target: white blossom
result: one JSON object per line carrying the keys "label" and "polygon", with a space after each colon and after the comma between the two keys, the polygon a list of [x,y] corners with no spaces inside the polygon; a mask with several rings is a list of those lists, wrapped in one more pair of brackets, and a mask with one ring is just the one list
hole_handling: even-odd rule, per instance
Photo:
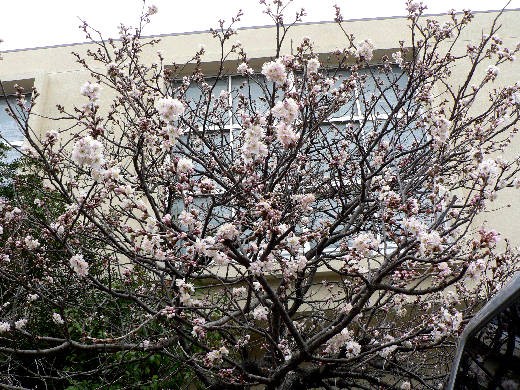
{"label": "white blossom", "polygon": [[9,323],[7,322],[0,322],[0,334],[4,333],[9,332],[11,327]]}
{"label": "white blossom", "polygon": [[335,354],[340,352],[343,347],[345,350],[346,357],[349,358],[357,356],[361,352],[361,348],[360,344],[352,340],[352,337],[348,329],[345,328],[339,333],[335,335],[327,341],[325,351],[327,353]]}
{"label": "white blossom", "polygon": [[28,250],[35,250],[39,248],[40,246],[40,244],[38,240],[29,235],[24,238],[24,242]]}
{"label": "white blossom", "polygon": [[396,52],[395,51],[392,55],[392,58],[397,65],[401,68],[403,68],[405,64],[405,62],[400,51]]}
{"label": "white blossom", "polygon": [[237,73],[243,76],[245,76],[250,75],[254,73],[253,69],[249,67],[247,63],[243,62],[237,67]]}
{"label": "white blossom", "polygon": [[229,350],[224,346],[217,350],[213,350],[207,353],[205,357],[205,363],[209,366],[213,366],[214,364],[218,364],[222,363],[223,358],[227,356],[229,354]]}
{"label": "white blossom", "polygon": [[87,97],[93,102],[98,100],[99,99],[100,89],[100,85],[96,83],[92,83],[88,80],[80,89],[81,96],[82,95]]}
{"label": "white blossom", "polygon": [[356,53],[356,55],[358,58],[368,62],[372,60],[373,56],[373,51],[375,47],[370,39],[366,39],[358,43],[358,47]]}
{"label": "white blossom", "polygon": [[217,229],[217,234],[216,234],[219,239],[226,240],[234,240],[239,234],[239,232],[235,226],[231,223],[226,223],[222,225]]}
{"label": "white blossom", "polygon": [[177,163],[177,173],[180,174],[184,174],[193,172],[194,168],[193,162],[191,159],[185,158],[180,158]]}
{"label": "white blossom", "polygon": [[38,294],[28,294],[27,298],[27,302],[32,302],[38,299],[39,298]]}
{"label": "white blossom", "polygon": [[103,146],[101,142],[95,139],[94,139],[89,135],[82,138],[75,142],[71,155],[72,161],[80,166],[80,167],[87,166],[95,170],[100,170],[101,166],[104,162],[103,150]]}
{"label": "white blossom", "polygon": [[278,85],[282,85],[286,82],[287,78],[286,68],[280,59],[279,60],[264,63],[261,72],[266,78],[269,81],[275,82]]}
{"label": "white blossom", "polygon": [[252,314],[254,319],[259,320],[267,320],[268,312],[268,308],[264,306],[259,306],[255,308]]}
{"label": "white blossom", "polygon": [[497,77],[499,73],[499,69],[497,66],[493,65],[489,65],[486,70],[486,77],[492,80],[493,80]]}
{"label": "white blossom", "polygon": [[53,313],[52,316],[53,322],[58,325],[60,325],[64,324],[64,321],[60,314],[56,313]]}
{"label": "white blossom", "polygon": [[232,291],[232,295],[235,297],[242,297],[246,295],[247,294],[247,290],[245,287],[241,286],[242,287],[233,288]]}
{"label": "white blossom", "polygon": [[81,254],[77,254],[77,255],[72,256],[70,260],[69,261],[72,268],[76,274],[81,277],[84,277],[88,275],[89,267],[88,263],[86,262]]}
{"label": "white blossom", "polygon": [[410,382],[406,381],[402,383],[400,387],[401,390],[411,390],[411,386]]}
{"label": "white blossom", "polygon": [[184,279],[176,279],[175,283],[179,290],[179,294],[180,302],[185,305],[188,305],[194,303],[191,296],[195,291],[194,286],[190,283],[186,283]]}
{"label": "white blossom", "polygon": [[448,139],[450,134],[450,130],[451,122],[443,116],[438,116],[440,117],[435,118],[433,127],[431,128],[430,132],[436,144],[440,145],[445,144]]}
{"label": "white blossom", "polygon": [[156,106],[157,110],[162,119],[167,122],[170,122],[179,118],[185,111],[185,107],[181,101],[177,99],[169,97],[164,98],[157,99]]}
{"label": "white blossom", "polygon": [[23,318],[24,319],[20,319],[14,322],[16,330],[22,330],[26,325],[28,321],[27,319]]}
{"label": "white blossom", "polygon": [[355,238],[353,243],[353,247],[360,255],[365,256],[370,250],[374,250],[378,248],[379,243],[372,233],[361,233]]}
{"label": "white blossom", "polygon": [[316,58],[312,58],[307,61],[307,74],[310,75],[315,74],[317,73],[320,66],[320,63],[318,59]]}
{"label": "white blossom", "polygon": [[497,177],[500,173],[500,169],[498,165],[494,159],[489,158],[482,161],[479,165],[477,169],[479,175],[485,178],[492,178]]}

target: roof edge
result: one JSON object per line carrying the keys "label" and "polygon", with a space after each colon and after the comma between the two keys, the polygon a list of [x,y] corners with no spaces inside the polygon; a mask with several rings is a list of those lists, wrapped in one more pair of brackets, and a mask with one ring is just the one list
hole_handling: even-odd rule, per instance
{"label": "roof edge", "polygon": [[[50,45],[18,49],[0,50],[0,53],[9,53],[25,51],[38,50],[73,46],[77,46],[91,44],[91,41],[85,41],[83,42],[79,42]],[[208,34],[212,31],[208,30],[201,30],[185,32],[159,34],[143,36],[142,39],[148,39],[174,36]],[[388,16],[345,19],[343,23],[348,22],[367,21],[391,19],[407,18],[407,15],[397,15],[395,16]],[[505,9],[483,10],[477,11],[473,11],[474,14],[481,14],[499,12],[509,12],[520,11],[520,8],[510,8]],[[296,23],[295,26],[316,25],[323,24],[336,23],[331,20],[324,20],[326,21],[306,22]],[[274,25],[260,25],[256,26],[250,26],[237,28],[237,31],[244,30],[253,30],[274,27]],[[422,14],[422,17],[441,16],[448,15],[448,11],[441,13]],[[457,14],[462,13],[461,11],[456,11]],[[119,41],[119,39],[114,39],[114,41]]]}

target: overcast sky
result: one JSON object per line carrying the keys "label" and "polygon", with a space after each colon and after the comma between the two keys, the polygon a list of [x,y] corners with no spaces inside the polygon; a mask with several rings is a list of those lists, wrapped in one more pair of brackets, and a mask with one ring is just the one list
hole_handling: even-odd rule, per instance
{"label": "overcast sky", "polygon": [[[116,36],[117,26],[121,23],[134,25],[142,7],[142,0],[0,0],[0,37],[4,42],[0,47],[0,51],[81,42],[85,40],[79,28],[80,18],[84,19],[108,36]],[[147,4],[155,4],[159,11],[146,31],[146,35],[164,34],[206,30],[216,25],[217,20],[221,18],[228,20],[239,8],[245,12],[239,27],[271,24],[268,18],[262,14],[257,0],[149,0]],[[405,0],[294,0],[292,9],[305,8],[308,14],[304,22],[333,20],[333,5],[338,4],[342,8],[345,19],[368,18],[403,15],[405,11]],[[479,10],[500,9],[506,5],[507,0],[423,0],[428,6],[428,13],[442,13],[452,8],[459,10],[466,9]],[[511,0],[507,8],[520,8],[520,0]]]}

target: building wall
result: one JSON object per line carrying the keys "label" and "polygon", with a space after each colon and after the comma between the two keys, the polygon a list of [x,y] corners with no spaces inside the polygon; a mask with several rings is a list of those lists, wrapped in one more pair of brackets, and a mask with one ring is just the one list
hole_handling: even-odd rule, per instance
{"label": "building wall", "polygon": [[[50,47],[3,52],[4,61],[0,61],[0,80],[4,81],[8,93],[15,83],[20,83],[29,89],[33,84],[40,94],[35,111],[44,116],[57,115],[56,104],[61,104],[70,110],[74,105],[81,106],[85,100],[79,93],[80,86],[89,79],[89,75],[75,59],[71,52],[76,52],[85,57],[88,50],[94,47],[90,44],[75,44]],[[210,75],[212,66],[220,60],[220,49],[218,43],[209,32],[194,33],[167,35],[161,36],[161,42],[151,50],[144,52],[142,58],[145,63],[152,63],[157,60],[157,50],[161,50],[166,63],[186,63],[202,43],[206,50],[204,59]],[[399,40],[408,41],[408,19],[401,17],[346,21],[344,25],[348,32],[354,34],[356,40],[371,39],[377,50],[376,55],[389,54],[396,50]],[[338,26],[334,23],[313,23],[296,25],[289,33],[282,50],[283,54],[291,53],[291,46],[295,46],[305,37],[309,37],[315,43],[315,51],[324,55],[347,45],[347,40]],[[489,208],[498,209],[483,216],[478,223],[488,220],[490,225],[503,232],[506,237],[512,237],[514,244],[520,244],[520,239],[515,236],[520,230],[520,200],[518,192],[514,190],[508,190]],[[273,27],[240,28],[237,36],[232,41],[240,40],[251,59],[258,59],[259,63],[275,54],[275,40],[276,32]],[[454,50],[454,54],[463,53],[470,42],[477,42],[483,33],[487,31],[497,16],[498,12],[481,12],[475,14],[475,20],[464,33]],[[500,18],[501,27],[499,34],[506,46],[513,47],[520,41],[520,10],[508,10]],[[501,74],[495,85],[506,85],[513,84],[519,80],[520,65],[517,61],[501,67]],[[55,127],[57,123],[34,115],[30,121],[31,127],[43,133]],[[451,81],[455,84],[461,81],[467,72],[467,67],[461,66],[453,70]],[[520,151],[520,141],[516,139],[504,157],[509,158]],[[231,61],[228,65],[230,69],[235,69],[237,62]],[[449,18],[445,15],[432,16],[442,20]],[[486,102],[481,100],[476,108],[481,108]],[[477,70],[483,74],[486,65]],[[105,91],[105,100],[109,92]]]}

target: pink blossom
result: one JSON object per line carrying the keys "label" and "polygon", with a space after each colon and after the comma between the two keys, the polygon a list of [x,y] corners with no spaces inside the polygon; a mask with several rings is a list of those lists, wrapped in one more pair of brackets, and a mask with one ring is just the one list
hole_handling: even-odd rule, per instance
{"label": "pink blossom", "polygon": [[295,145],[298,139],[298,135],[295,132],[291,126],[281,121],[276,127],[276,136],[278,141],[282,144],[284,148],[289,148]]}
{"label": "pink blossom", "polygon": [[243,62],[237,67],[237,73],[243,76],[245,76],[250,75],[254,73],[253,69],[249,67],[247,63]]}
{"label": "pink blossom", "polygon": [[374,250],[378,248],[379,243],[372,233],[360,233],[354,240],[352,247],[362,256],[367,255],[370,250]]}
{"label": "pink blossom", "polygon": [[266,78],[269,81],[275,82],[278,85],[283,85],[287,79],[287,75],[285,66],[279,58],[278,60],[269,62],[263,64],[261,72]]}
{"label": "pink blossom", "polygon": [[95,83],[90,83],[92,82],[88,81],[80,88],[80,91],[81,95],[88,97],[90,100],[94,102],[98,100],[99,98],[100,89],[101,89],[99,84]]}
{"label": "pink blossom", "polygon": [[292,122],[297,118],[299,111],[299,105],[293,98],[287,98],[282,101],[277,102],[275,106],[271,110],[272,114],[277,118],[279,118],[283,121],[288,124]]}
{"label": "pink blossom", "polygon": [[88,263],[84,260],[82,255],[81,254],[77,254],[77,255],[72,256],[70,260],[69,261],[71,266],[76,274],[78,274],[80,277],[84,277],[88,275],[89,267]]}
{"label": "pink blossom", "polygon": [[184,104],[179,100],[171,97],[162,98],[157,100],[156,105],[157,110],[160,116],[164,121],[169,122],[177,119],[184,113],[185,109]]}
{"label": "pink blossom", "polygon": [[360,59],[368,62],[372,60],[373,56],[373,51],[375,47],[370,39],[366,39],[358,43],[358,47],[356,52],[356,56]]}
{"label": "pink blossom", "polygon": [[152,4],[152,6],[151,4],[148,8],[147,14],[149,15],[152,15],[157,14],[158,10],[157,6]]}
{"label": "pink blossom", "polygon": [[320,66],[320,63],[318,59],[316,58],[312,58],[307,61],[307,74],[310,75],[315,74],[317,73]]}
{"label": "pink blossom", "polygon": [[263,129],[260,125],[251,125],[245,129],[244,136],[244,142],[241,149],[243,158],[246,163],[253,161],[266,157],[268,153],[267,145],[262,141],[264,137],[265,133]]}
{"label": "pink blossom", "polygon": [[259,306],[255,308],[252,314],[254,319],[259,320],[267,320],[268,312],[268,308],[264,306]]}
{"label": "pink blossom", "polygon": [[193,162],[191,159],[185,158],[180,158],[177,163],[177,173],[180,174],[184,174],[193,172],[194,168]]}
{"label": "pink blossom", "polygon": [[435,230],[430,232],[422,232],[419,236],[419,243],[420,241],[419,252],[423,255],[427,255],[435,251],[440,250],[442,243],[442,239],[439,233]]}

